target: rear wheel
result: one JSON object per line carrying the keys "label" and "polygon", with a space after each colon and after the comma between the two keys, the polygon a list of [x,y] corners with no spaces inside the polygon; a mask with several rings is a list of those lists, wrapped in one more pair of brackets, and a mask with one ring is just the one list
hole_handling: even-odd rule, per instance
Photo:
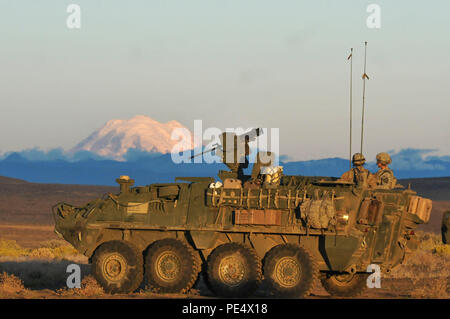
{"label": "rear wheel", "polygon": [[309,294],[313,288],[317,277],[318,271],[313,258],[308,251],[298,245],[288,244],[283,244],[274,247],[267,253],[264,262],[264,278],[271,292],[278,297],[302,297]]}
{"label": "rear wheel", "polygon": [[353,274],[349,273],[321,273],[321,282],[326,291],[333,296],[348,297],[352,297],[360,295],[366,287],[366,282],[369,274],[365,273],[357,273]]}
{"label": "rear wheel", "polygon": [[201,268],[200,259],[192,248],[186,244],[176,239],[164,239],[154,243],[150,248],[146,257],[145,268],[145,275],[150,287],[158,292],[165,293],[186,292],[193,286],[196,281]]}
{"label": "rear wheel", "polygon": [[218,247],[210,254],[208,258],[206,282],[211,290],[217,295],[224,297],[245,297],[250,295],[256,291],[262,279],[261,267],[261,263],[255,251],[236,243],[228,243]]}
{"label": "rear wheel", "polygon": [[92,273],[95,278],[107,293],[130,293],[137,289],[142,281],[143,277],[143,257],[136,247],[129,243],[122,241],[111,241],[103,244],[96,250],[92,258]]}

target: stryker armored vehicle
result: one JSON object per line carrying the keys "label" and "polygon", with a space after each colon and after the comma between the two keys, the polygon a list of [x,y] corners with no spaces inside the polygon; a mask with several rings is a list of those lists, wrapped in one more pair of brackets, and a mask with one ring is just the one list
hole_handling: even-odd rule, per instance
{"label": "stryker armored vehicle", "polygon": [[[174,183],[164,183],[133,187],[134,181],[127,176],[122,176],[116,180],[120,186],[120,194],[108,194],[81,207],[60,203],[54,206],[55,231],[89,259],[92,264],[92,273],[107,293],[130,293],[137,289],[145,279],[146,285],[154,291],[165,293],[189,291],[203,271],[208,286],[216,295],[226,297],[244,297],[253,294],[263,281],[273,296],[288,297],[301,297],[310,293],[318,279],[332,296],[355,296],[366,287],[369,265],[377,264],[384,273],[404,262],[407,256],[419,246],[413,231],[419,224],[429,222],[432,201],[421,197],[409,188],[382,189],[362,186],[330,177],[283,176],[281,169],[271,166],[271,154],[259,152],[251,175],[245,175],[243,170],[248,164],[248,143],[260,134],[262,130],[256,129],[244,135],[233,135],[226,146],[230,133],[223,133],[221,146],[217,150],[230,170],[218,172],[221,182],[212,177],[193,177],[177,178]],[[232,161],[224,160],[233,151]],[[264,162],[261,155],[270,159]]]}

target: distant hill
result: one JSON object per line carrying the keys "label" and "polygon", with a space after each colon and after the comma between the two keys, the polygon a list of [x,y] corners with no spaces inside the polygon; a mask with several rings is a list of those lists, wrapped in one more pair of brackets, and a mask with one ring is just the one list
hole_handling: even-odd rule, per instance
{"label": "distant hill", "polygon": [[406,187],[408,187],[409,182],[411,184],[411,188],[421,196],[432,199],[433,201],[433,210],[428,224],[424,224],[419,227],[420,230],[439,233],[441,226],[443,213],[448,210],[450,210],[450,177],[444,177],[440,178],[431,178],[409,179],[403,179],[398,182]]}
{"label": "distant hill", "polygon": [[8,184],[6,185],[17,184],[29,183],[24,180],[13,178],[8,177],[0,176],[0,184]]}
{"label": "distant hill", "polygon": [[450,201],[450,177],[442,177],[440,178],[431,178],[409,179],[405,179],[399,180],[399,183],[407,187],[410,182],[411,188],[416,191],[420,195],[435,200]]}
{"label": "distant hill", "polygon": [[108,192],[117,193],[119,187],[76,185],[30,183],[22,180],[9,178],[0,176],[0,223],[12,224],[16,223],[21,224],[32,224],[36,225],[45,224],[53,224],[53,216],[51,212],[51,207],[57,203],[63,201],[76,205],[81,205],[99,197]]}

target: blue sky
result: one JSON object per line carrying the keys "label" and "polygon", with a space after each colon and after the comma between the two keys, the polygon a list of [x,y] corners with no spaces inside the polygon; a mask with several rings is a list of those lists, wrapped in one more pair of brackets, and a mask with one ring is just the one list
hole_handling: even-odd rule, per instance
{"label": "blue sky", "polygon": [[[371,158],[378,152],[412,147],[439,150],[439,155],[450,155],[450,89],[450,23],[448,17],[450,6],[448,1],[229,1],[197,0],[193,1],[48,1],[1,0],[0,5],[0,152],[36,147],[47,149],[57,147],[69,149],[107,121],[116,118],[129,118],[142,113],[162,122],[176,120],[191,128],[195,119],[202,119],[205,127],[280,127],[280,152],[298,160],[340,156],[348,157],[348,64],[346,60],[350,47],[354,47],[354,151],[359,144],[363,42],[368,41],[368,70],[365,139],[366,157]],[[71,2],[81,5],[81,30],[69,30],[66,26],[66,8]],[[367,5],[375,2],[381,6],[381,29],[370,29],[366,27]]]}

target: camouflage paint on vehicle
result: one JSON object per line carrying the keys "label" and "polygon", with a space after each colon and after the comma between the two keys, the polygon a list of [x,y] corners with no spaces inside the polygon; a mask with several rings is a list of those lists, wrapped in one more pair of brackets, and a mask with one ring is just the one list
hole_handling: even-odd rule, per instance
{"label": "camouflage paint on vehicle", "polygon": [[94,274],[108,292],[130,292],[137,288],[144,277],[158,292],[186,291],[192,287],[203,265],[208,285],[217,294],[223,296],[245,296],[251,294],[265,278],[275,295],[294,297],[308,294],[319,276],[325,288],[332,294],[347,296],[357,294],[363,288],[368,264],[378,264],[384,272],[404,262],[407,256],[419,246],[413,230],[420,224],[428,222],[431,210],[431,200],[420,197],[410,189],[383,189],[359,187],[353,183],[326,177],[282,176],[277,186],[246,184],[250,177],[245,175],[238,180],[229,177],[231,172],[220,172],[224,186],[214,187],[215,178],[179,178],[173,183],[131,187],[134,181],[124,177],[117,179],[121,190],[119,194],[108,194],[81,207],[60,203],[54,207],[55,232],[96,263]]}

